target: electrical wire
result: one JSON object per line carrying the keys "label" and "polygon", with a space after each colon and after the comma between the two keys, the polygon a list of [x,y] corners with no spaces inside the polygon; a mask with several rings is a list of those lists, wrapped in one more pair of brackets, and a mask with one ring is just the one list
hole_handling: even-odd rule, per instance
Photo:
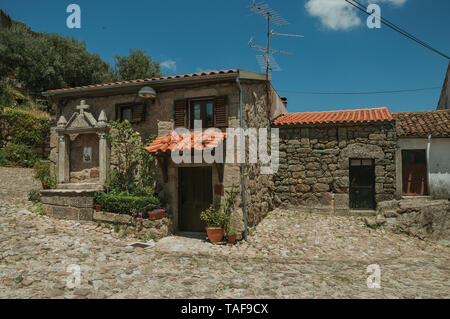
{"label": "electrical wire", "polygon": [[372,13],[368,12],[362,4],[355,0],[343,0],[345,1],[354,7],[368,15],[371,16],[373,15],[384,24],[390,28],[409,38],[410,39],[436,53],[447,59],[450,59],[450,57],[449,56],[434,48],[430,45],[424,42],[408,32],[386,19],[382,17],[375,15]]}
{"label": "electrical wire", "polygon": [[282,92],[294,94],[317,95],[366,95],[383,94],[404,93],[424,91],[430,90],[441,89],[443,88],[439,86],[437,87],[424,88],[410,89],[399,90],[379,91],[373,91],[351,92],[323,92],[307,91],[303,91],[281,90],[277,90],[278,92]]}

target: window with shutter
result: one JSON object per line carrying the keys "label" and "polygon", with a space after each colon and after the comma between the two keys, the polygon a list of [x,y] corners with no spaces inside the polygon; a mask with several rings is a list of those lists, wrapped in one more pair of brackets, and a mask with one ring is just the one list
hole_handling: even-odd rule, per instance
{"label": "window with shutter", "polygon": [[186,116],[187,112],[186,111],[186,106],[187,102],[184,98],[183,100],[179,100],[175,101],[175,107],[174,117],[175,127],[186,127],[186,121],[187,123]]}
{"label": "window with shutter", "polygon": [[218,97],[215,99],[214,116],[214,126],[218,128],[224,127],[228,127],[228,107],[226,97]]}
{"label": "window with shutter", "polygon": [[145,118],[145,113],[144,115],[145,107],[144,103],[139,103],[141,104],[137,104],[133,105],[132,110],[132,116],[131,123],[138,123],[144,120]]}
{"label": "window with shutter", "polygon": [[127,103],[117,104],[116,107],[116,120],[122,121],[127,120],[132,123],[138,123],[145,120],[145,103],[141,102],[142,103]]}

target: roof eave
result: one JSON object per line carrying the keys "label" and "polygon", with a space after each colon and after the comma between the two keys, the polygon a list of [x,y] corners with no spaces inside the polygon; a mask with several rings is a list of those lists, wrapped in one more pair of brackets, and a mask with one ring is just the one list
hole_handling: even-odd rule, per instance
{"label": "roof eave", "polygon": [[49,97],[56,96],[64,96],[77,95],[80,93],[86,93],[102,91],[107,91],[125,88],[140,87],[140,86],[151,85],[158,86],[171,85],[179,83],[184,83],[188,82],[191,83],[207,81],[226,80],[234,78],[237,76],[237,73],[231,73],[227,74],[223,74],[202,76],[186,78],[165,79],[159,80],[145,80],[137,82],[131,83],[111,84],[113,85],[90,87],[57,90],[53,92],[51,91],[46,91],[41,94]]}

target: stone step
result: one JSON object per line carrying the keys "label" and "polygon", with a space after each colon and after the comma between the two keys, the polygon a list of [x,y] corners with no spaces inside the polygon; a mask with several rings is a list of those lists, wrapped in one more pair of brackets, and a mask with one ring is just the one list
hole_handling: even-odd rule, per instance
{"label": "stone step", "polygon": [[57,189],[61,189],[78,190],[85,190],[89,189],[96,190],[102,190],[103,188],[100,184],[96,183],[61,183],[57,185]]}

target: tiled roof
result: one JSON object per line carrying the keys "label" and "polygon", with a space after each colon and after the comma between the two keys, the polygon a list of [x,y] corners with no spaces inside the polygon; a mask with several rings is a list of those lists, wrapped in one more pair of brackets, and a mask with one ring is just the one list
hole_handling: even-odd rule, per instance
{"label": "tiled roof", "polygon": [[144,82],[148,82],[162,80],[190,78],[215,75],[236,73],[239,71],[236,69],[230,69],[228,70],[214,71],[197,73],[178,75],[162,77],[154,78],[139,79],[126,81],[107,83],[101,84],[97,84],[67,88],[52,90],[50,90],[44,93],[51,94],[60,93],[64,92],[68,92],[79,89],[95,88],[102,87],[109,87],[118,85],[138,83]]}
{"label": "tiled roof", "polygon": [[396,119],[397,127],[397,137],[428,137],[430,134],[434,137],[450,137],[450,110],[439,110],[437,111],[429,111],[403,112],[393,113],[394,118]]}
{"label": "tiled roof", "polygon": [[330,111],[316,112],[294,113],[287,113],[279,117],[272,122],[276,125],[284,125],[307,124],[328,124],[351,123],[365,123],[369,122],[392,121],[394,120],[392,115],[386,107],[380,108],[365,109],[351,110]]}
{"label": "tiled roof", "polygon": [[144,149],[152,153],[171,151],[176,150],[180,150],[182,151],[187,148],[192,149],[203,150],[207,148],[215,148],[223,142],[226,137],[226,133],[221,132],[221,133],[214,131],[216,130],[208,129],[201,134],[196,135],[192,132],[190,137],[187,137],[186,142],[183,141],[187,135],[185,134],[178,135],[175,131],[163,137],[158,137],[147,147]]}

